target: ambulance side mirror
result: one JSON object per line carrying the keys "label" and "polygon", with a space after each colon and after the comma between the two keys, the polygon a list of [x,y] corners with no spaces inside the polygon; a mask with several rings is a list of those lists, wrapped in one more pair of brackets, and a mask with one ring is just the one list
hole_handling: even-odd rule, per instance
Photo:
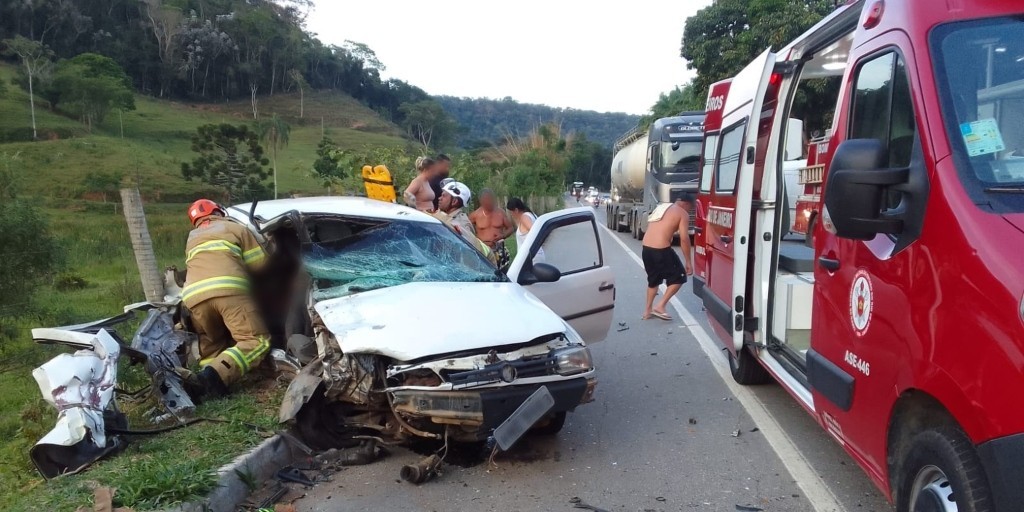
{"label": "ambulance side mirror", "polygon": [[909,177],[909,168],[883,168],[884,163],[887,159],[887,152],[883,143],[876,139],[851,139],[841,143],[835,151],[826,179],[825,203],[838,237],[860,240],[870,240],[878,234],[897,234],[903,231],[903,219],[885,215],[882,211],[886,188],[906,183]]}

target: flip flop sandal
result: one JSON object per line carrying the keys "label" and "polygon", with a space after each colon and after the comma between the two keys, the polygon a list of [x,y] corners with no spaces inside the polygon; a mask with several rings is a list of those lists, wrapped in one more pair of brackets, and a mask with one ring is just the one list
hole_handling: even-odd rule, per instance
{"label": "flip flop sandal", "polygon": [[651,315],[665,321],[672,321],[672,317],[666,313],[652,312]]}

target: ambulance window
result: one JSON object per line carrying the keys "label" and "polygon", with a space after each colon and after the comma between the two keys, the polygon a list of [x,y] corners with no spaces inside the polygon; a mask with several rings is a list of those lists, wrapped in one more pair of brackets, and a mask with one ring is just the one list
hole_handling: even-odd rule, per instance
{"label": "ambulance window", "polygon": [[716,168],[715,185],[716,192],[732,192],[735,188],[740,162],[740,158],[742,151],[745,123],[741,123],[727,130],[721,137],[722,141],[718,159],[715,163]]}
{"label": "ambulance window", "polygon": [[[873,58],[860,66],[857,75],[850,125],[850,138],[876,139],[885,143],[888,150],[888,159],[883,165],[891,168],[909,166],[915,136],[915,118],[905,63],[902,57],[893,51]],[[883,207],[887,209],[898,207],[902,195],[896,191],[891,191],[886,197]]]}
{"label": "ambulance window", "polygon": [[700,188],[700,192],[710,192],[713,172],[716,162],[715,157],[717,152],[718,134],[705,136],[703,155],[703,161],[701,171]]}
{"label": "ambulance window", "polygon": [[863,138],[880,140],[887,145],[889,154],[887,167],[903,167],[909,165],[915,132],[914,112],[904,60],[893,51],[872,59],[861,65],[857,73],[856,84],[850,126],[850,138]]}

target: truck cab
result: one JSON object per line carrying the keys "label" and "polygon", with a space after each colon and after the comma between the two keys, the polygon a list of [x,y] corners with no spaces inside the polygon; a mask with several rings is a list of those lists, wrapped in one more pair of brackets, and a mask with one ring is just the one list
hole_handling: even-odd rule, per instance
{"label": "truck cab", "polygon": [[[695,291],[704,302],[711,325],[726,349],[734,378],[743,385],[777,380],[847,452],[901,511],[1014,511],[1024,502],[1024,401],[1019,393],[1024,381],[1024,126],[1024,4],[1010,0],[851,0],[785,47],[767,50],[729,81],[710,89],[700,182]],[[811,80],[831,77],[841,80],[827,139],[808,139],[821,153],[803,168],[819,166],[818,184],[817,221],[809,224],[811,247],[787,234],[792,225],[783,170],[797,92]]]}
{"label": "truck cab", "polygon": [[704,112],[683,112],[676,116],[656,119],[646,130],[632,129],[615,143],[611,172],[612,199],[607,207],[608,227],[621,231],[630,231],[634,238],[642,238],[647,228],[647,217],[659,204],[672,202],[678,197],[688,195],[695,191],[703,134]]}

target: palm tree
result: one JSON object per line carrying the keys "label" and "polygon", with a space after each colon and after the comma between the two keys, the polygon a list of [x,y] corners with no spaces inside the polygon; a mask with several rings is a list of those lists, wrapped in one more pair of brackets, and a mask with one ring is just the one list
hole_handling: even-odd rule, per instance
{"label": "palm tree", "polygon": [[261,140],[268,144],[271,149],[273,174],[274,180],[274,198],[278,198],[278,184],[276,159],[278,149],[288,146],[290,131],[290,126],[275,114],[270,119],[266,119],[258,123],[258,128]]}

